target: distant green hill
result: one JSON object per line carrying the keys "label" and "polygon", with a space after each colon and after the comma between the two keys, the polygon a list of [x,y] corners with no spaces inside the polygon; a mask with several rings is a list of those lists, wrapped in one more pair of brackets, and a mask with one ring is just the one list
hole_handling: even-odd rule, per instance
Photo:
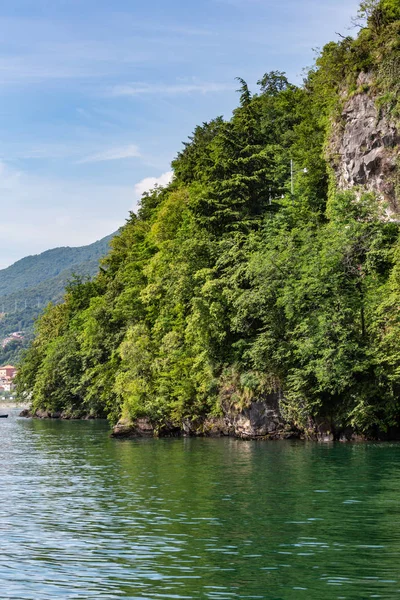
{"label": "distant green hill", "polygon": [[113,234],[92,244],[81,247],[60,247],[46,251],[38,255],[34,255],[23,258],[7,268],[0,270],[0,298],[28,289],[35,288],[43,282],[62,277],[64,271],[73,271],[74,267],[86,269],[92,275],[96,272],[99,259],[107,253]]}
{"label": "distant green hill", "polygon": [[62,299],[66,283],[71,279],[74,274],[92,278],[98,270],[99,261],[108,251],[110,242],[114,233],[94,243],[81,247],[62,247],[49,250],[37,255],[33,255],[22,259],[5,269],[0,270],[0,313],[5,314],[0,320],[0,341],[12,332],[17,331],[23,331],[26,336],[24,344],[13,342],[3,350],[0,345],[0,363],[16,361],[20,352],[32,335],[34,321],[49,302],[57,303]]}

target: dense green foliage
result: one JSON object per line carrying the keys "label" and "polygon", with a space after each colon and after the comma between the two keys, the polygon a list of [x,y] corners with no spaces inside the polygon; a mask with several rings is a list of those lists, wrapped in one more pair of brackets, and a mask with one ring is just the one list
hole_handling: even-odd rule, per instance
{"label": "dense green foliage", "polygon": [[[394,110],[389,79],[385,79],[383,62],[379,60],[380,43],[393,49],[385,60],[399,64],[396,33],[400,25],[396,2],[385,0],[379,3],[364,2],[359,15],[369,20],[356,39],[347,38],[326,46],[302,88],[294,87],[280,71],[267,74],[259,81],[259,93],[252,95],[246,83],[240,79],[240,104],[229,121],[218,118],[197,128],[173,163],[175,178],[169,186],[144,195],[138,213],[131,215],[122,231],[112,240],[112,249],[95,281],[71,283],[63,304],[49,308],[38,323],[36,335],[19,374],[19,395],[32,394],[33,408],[108,415],[112,419],[148,416],[158,428],[181,424],[182,420],[220,413],[222,397],[239,407],[278,388],[284,390],[283,410],[288,419],[305,429],[318,417],[366,431],[398,424],[400,389],[400,248],[398,223],[384,219],[384,209],[371,194],[337,193],[323,155],[331,120],[335,116],[347,90],[350,95],[362,69],[374,73],[376,97]],[[290,175],[291,158],[295,165],[293,181]]]}
{"label": "dense green foliage", "polygon": [[17,364],[23,351],[27,348],[32,339],[33,334],[28,333],[24,339],[16,339],[8,343],[4,348],[0,347],[0,364],[3,365],[10,364],[14,365]]}

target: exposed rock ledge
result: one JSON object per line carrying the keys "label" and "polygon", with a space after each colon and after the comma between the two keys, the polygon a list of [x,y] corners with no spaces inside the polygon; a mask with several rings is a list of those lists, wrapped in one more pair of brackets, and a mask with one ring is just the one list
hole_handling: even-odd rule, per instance
{"label": "exposed rock ledge", "polygon": [[157,436],[161,437],[188,436],[218,437],[223,436],[229,436],[247,439],[292,437],[297,434],[289,428],[282,418],[279,408],[280,394],[276,393],[267,396],[260,401],[252,402],[249,407],[238,410],[227,402],[223,403],[221,416],[200,418],[195,420],[185,419],[179,427],[168,424],[161,428],[155,427],[147,417],[138,419],[133,423],[122,420],[114,427],[112,435],[116,437],[149,437]]}
{"label": "exposed rock ledge", "polygon": [[394,427],[384,433],[377,429],[370,431],[369,435],[360,434],[351,427],[342,425],[329,418],[309,419],[307,427],[300,429],[284,420],[281,413],[280,404],[283,394],[276,392],[251,403],[247,408],[239,410],[230,404],[227,398],[222,404],[222,415],[217,417],[206,417],[195,420],[186,419],[178,426],[166,422],[162,427],[157,427],[147,418],[140,418],[133,422],[121,419],[113,429],[112,436],[116,438],[174,437],[231,437],[250,440],[306,439],[321,442],[351,442],[371,440],[400,440],[400,429]]}
{"label": "exposed rock ledge", "polygon": [[[163,437],[231,437],[246,440],[276,440],[293,439],[308,440],[318,442],[354,442],[377,441],[400,441],[400,429],[392,428],[385,432],[379,430],[371,431],[368,435],[359,433],[350,427],[341,427],[322,419],[318,421],[310,421],[307,429],[299,429],[289,424],[280,424],[276,428],[269,419],[263,420],[261,415],[265,410],[265,404],[261,402],[256,402],[247,410],[236,415],[217,417],[209,417],[195,421],[185,420],[180,427],[167,423],[159,429],[146,418],[141,418],[132,423],[121,419],[114,428],[111,435],[115,438],[124,439]],[[256,420],[252,420],[256,414]]]}
{"label": "exposed rock ledge", "polygon": [[185,419],[179,427],[167,423],[161,429],[154,426],[148,418],[141,418],[133,422],[122,420],[114,427],[112,436],[118,438],[149,437],[174,437],[181,436],[220,437],[227,436],[245,439],[286,439],[300,436],[300,431],[286,423],[281,416],[279,408],[280,394],[274,392],[261,400],[251,403],[249,407],[238,410],[226,403],[222,408],[222,415],[217,417],[206,417],[193,420]]}
{"label": "exposed rock ledge", "polygon": [[[359,186],[368,191],[377,193],[380,198],[387,203],[387,215],[392,218],[400,212],[399,200],[396,196],[395,174],[400,154],[400,134],[395,124],[384,110],[379,111],[376,104],[376,99],[368,92],[364,91],[354,95],[347,99],[344,105],[341,121],[334,124],[330,143],[327,149],[328,159],[335,173],[338,188],[344,190]],[[360,73],[357,83],[360,89],[368,87],[372,84],[372,75],[365,73]]]}
{"label": "exposed rock ledge", "polygon": [[73,413],[69,412],[62,412],[58,411],[54,412],[49,411],[40,409],[33,411],[28,408],[21,411],[20,415],[18,416],[26,418],[49,419],[72,420],[93,420],[101,417],[98,415],[87,414],[80,412]]}

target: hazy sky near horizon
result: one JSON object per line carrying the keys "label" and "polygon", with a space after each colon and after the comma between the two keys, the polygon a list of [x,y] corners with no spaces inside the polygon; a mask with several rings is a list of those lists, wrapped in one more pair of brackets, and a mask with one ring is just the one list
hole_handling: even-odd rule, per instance
{"label": "hazy sky near horizon", "polygon": [[219,115],[228,117],[238,102],[236,76],[244,78],[252,89],[256,89],[255,82],[268,70],[286,71],[291,81],[301,83],[303,69],[312,64],[316,48],[337,37],[336,32],[347,34],[351,19],[357,12],[358,1],[349,0],[207,0],[52,0],[0,0],[0,269],[18,259],[56,246],[88,244],[116,230],[135,207],[142,191],[156,181],[167,182],[171,161],[196,125]]}

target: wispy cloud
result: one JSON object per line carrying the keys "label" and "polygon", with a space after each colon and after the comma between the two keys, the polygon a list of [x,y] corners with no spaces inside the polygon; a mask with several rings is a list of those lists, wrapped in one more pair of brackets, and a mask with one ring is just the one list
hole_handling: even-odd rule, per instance
{"label": "wispy cloud", "polygon": [[153,94],[162,95],[183,95],[197,93],[204,94],[217,93],[234,90],[236,86],[232,84],[212,82],[204,82],[200,83],[188,83],[166,84],[152,84],[136,83],[114,86],[111,93],[114,96],[119,96],[132,97],[140,95],[149,95]]}
{"label": "wispy cloud", "polygon": [[93,163],[126,159],[131,158],[139,158],[141,154],[138,147],[135,145],[128,145],[128,146],[113,148],[94,154],[88,156],[78,161],[79,164],[89,163]]}
{"label": "wispy cloud", "polygon": [[[44,82],[55,84],[65,81],[74,80],[81,85],[89,87],[99,80],[125,75],[130,72],[133,66],[154,65],[167,65],[188,61],[188,48],[204,48],[209,45],[213,46],[212,33],[204,29],[182,25],[141,23],[131,13],[125,17],[111,12],[108,27],[103,31],[93,27],[68,29],[61,21],[47,20],[6,18],[0,13],[0,28],[2,32],[2,46],[0,50],[0,82],[2,86],[35,85]],[[195,38],[196,42],[193,46],[188,44],[188,38]]]}
{"label": "wispy cloud", "polygon": [[98,77],[103,74],[98,68],[94,71],[92,65],[87,63],[69,60],[69,64],[65,57],[57,57],[50,53],[50,56],[34,55],[12,56],[0,57],[0,80],[1,84],[21,84],[38,83],[51,80],[61,80],[78,79]]}
{"label": "wispy cloud", "polygon": [[134,186],[134,193],[136,198],[139,199],[144,193],[153,189],[157,186],[167,186],[172,181],[173,177],[173,171],[169,171],[164,173],[158,177],[148,177],[143,179]]}
{"label": "wispy cloud", "polygon": [[161,23],[154,20],[148,20],[138,19],[136,14],[119,12],[121,13],[114,13],[114,23],[117,23],[119,27],[123,26],[131,31],[134,31],[139,33],[146,32],[146,35],[151,34],[178,35],[185,37],[208,37],[214,35],[214,32],[207,27],[196,27],[190,24],[186,24],[183,22],[180,26],[174,19],[173,22]]}

